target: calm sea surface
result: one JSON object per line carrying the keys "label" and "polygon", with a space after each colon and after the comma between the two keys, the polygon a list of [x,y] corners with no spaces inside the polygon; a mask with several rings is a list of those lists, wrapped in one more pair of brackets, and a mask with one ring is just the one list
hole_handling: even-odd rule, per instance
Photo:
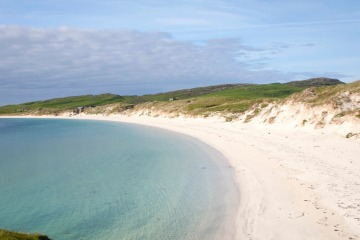
{"label": "calm sea surface", "polygon": [[239,199],[233,176],[233,170],[216,150],[191,137],[155,128],[128,124],[96,121],[29,119],[0,119],[0,228],[24,232],[42,232],[56,240],[65,239],[107,240],[118,239],[225,239],[231,237],[235,222],[235,217]]}

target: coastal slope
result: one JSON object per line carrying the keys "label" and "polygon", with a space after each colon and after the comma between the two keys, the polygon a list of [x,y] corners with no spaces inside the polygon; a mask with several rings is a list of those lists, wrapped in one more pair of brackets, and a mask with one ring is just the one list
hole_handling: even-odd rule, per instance
{"label": "coastal slope", "polygon": [[47,236],[38,234],[33,234],[19,233],[0,229],[0,240],[50,240]]}

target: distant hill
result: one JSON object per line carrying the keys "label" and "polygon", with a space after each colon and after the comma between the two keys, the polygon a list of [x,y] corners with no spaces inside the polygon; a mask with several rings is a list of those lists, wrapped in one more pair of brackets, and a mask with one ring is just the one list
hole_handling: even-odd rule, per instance
{"label": "distant hill", "polygon": [[328,86],[332,86],[340,84],[344,84],[346,83],[339,81],[341,80],[335,79],[322,77],[320,78],[313,78],[306,80],[294,81],[286,83],[286,84],[297,87],[313,87]]}
{"label": "distant hill", "polygon": [[9,105],[0,107],[0,114],[3,113],[15,112],[19,113],[23,112],[27,112],[35,110],[48,109],[59,110],[66,109],[70,109],[82,106],[88,107],[93,106],[99,106],[114,103],[121,102],[125,98],[118,95],[112,94],[101,94],[99,95],[94,95],[72,96],[68,97],[51,99],[43,101],[28,102],[26,103],[15,105]]}

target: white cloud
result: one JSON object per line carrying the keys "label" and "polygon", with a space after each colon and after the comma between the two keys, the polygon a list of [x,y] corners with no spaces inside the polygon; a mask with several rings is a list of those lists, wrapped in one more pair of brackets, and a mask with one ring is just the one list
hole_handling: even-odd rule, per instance
{"label": "white cloud", "polygon": [[[74,94],[79,94],[109,92],[124,94],[137,94],[186,87],[234,82],[270,82],[288,80],[295,75],[287,73],[259,69],[262,63],[256,62],[251,64],[241,60],[240,56],[265,53],[270,50],[255,48],[241,44],[238,40],[230,39],[224,39],[212,40],[201,46],[188,42],[176,41],[168,33],[107,30],[89,30],[68,28],[38,29],[15,26],[0,26],[0,95],[11,94],[18,96],[19,91],[30,95],[47,93],[46,97],[55,96],[64,96]],[[4,104],[5,99],[0,99],[0,105]]]}

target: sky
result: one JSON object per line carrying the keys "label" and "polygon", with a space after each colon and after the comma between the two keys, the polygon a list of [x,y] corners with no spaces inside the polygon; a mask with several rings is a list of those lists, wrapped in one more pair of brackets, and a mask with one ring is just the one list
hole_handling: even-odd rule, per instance
{"label": "sky", "polygon": [[0,0],[0,105],[12,104],[58,97],[89,94],[111,93],[123,95],[136,95],[202,86],[229,83],[261,83],[284,82],[319,77],[337,78],[345,82],[360,80],[360,4],[358,0],[341,1],[337,0],[141,0],[26,0]]}

